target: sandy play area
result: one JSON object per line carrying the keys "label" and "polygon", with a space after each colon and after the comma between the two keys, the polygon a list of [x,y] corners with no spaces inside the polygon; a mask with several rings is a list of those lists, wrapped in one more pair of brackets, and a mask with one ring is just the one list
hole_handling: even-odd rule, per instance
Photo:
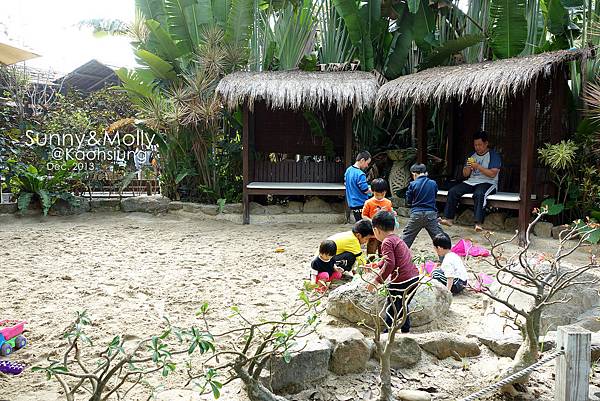
{"label": "sandy play area", "polygon": [[[319,242],[330,234],[350,229],[350,225],[314,225],[298,224],[245,226],[202,219],[183,211],[158,217],[142,214],[109,214],[89,213],[79,217],[57,218],[20,218],[6,215],[0,216],[0,263],[2,270],[0,316],[27,320],[29,345],[10,356],[31,366],[43,364],[48,356],[57,356],[57,347],[66,344],[61,335],[78,311],[87,310],[94,323],[88,331],[95,344],[105,344],[117,334],[129,334],[132,339],[160,333],[163,315],[179,326],[198,324],[195,313],[204,300],[211,304],[210,318],[221,328],[231,327],[229,306],[238,305],[241,311],[250,316],[267,316],[281,312],[295,299],[308,273],[306,265],[317,249]],[[449,359],[442,361],[425,355],[416,367],[397,373],[394,385],[409,389],[435,389],[435,399],[454,399],[476,391],[483,384],[491,382],[499,367],[509,365],[510,359],[496,357],[482,346],[482,355],[464,362]],[[336,400],[366,400],[377,391],[377,375],[373,372],[339,377],[331,376],[320,388],[293,395],[289,399]],[[55,381],[47,381],[44,375],[29,370],[17,377],[0,375],[0,400],[21,401],[53,401],[64,400]],[[439,329],[464,334],[477,330],[483,307],[483,296],[469,292],[455,297],[450,314],[439,325]],[[554,363],[533,376],[529,394],[533,399],[550,400],[552,391]],[[239,384],[234,383],[225,389],[221,399],[239,401],[247,399]],[[483,241],[472,229],[454,226],[448,231],[455,241],[461,235]],[[423,231],[412,249],[432,253],[429,236]],[[181,388],[185,380],[182,372],[169,377],[164,384],[170,388]],[[150,391],[148,385],[141,385],[131,400],[146,400]],[[552,240],[536,240],[536,249],[551,250]],[[470,266],[478,270],[491,271],[482,264]],[[340,324],[323,315],[325,323]],[[282,253],[274,253],[279,246],[286,250]],[[586,258],[581,251],[574,258]]]}

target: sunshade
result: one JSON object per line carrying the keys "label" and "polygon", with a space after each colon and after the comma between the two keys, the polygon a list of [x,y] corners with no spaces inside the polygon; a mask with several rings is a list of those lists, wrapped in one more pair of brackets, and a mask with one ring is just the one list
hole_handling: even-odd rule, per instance
{"label": "sunshade", "polygon": [[13,64],[30,59],[35,58],[40,56],[36,54],[5,43],[0,43],[0,64],[5,65],[9,65]]}

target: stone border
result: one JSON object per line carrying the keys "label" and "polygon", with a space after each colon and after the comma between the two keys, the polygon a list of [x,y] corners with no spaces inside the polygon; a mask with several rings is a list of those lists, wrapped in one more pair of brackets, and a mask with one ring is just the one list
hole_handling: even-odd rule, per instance
{"label": "stone border", "polygon": [[[81,197],[81,206],[73,207],[65,203],[56,204],[49,212],[49,216],[61,216],[78,215],[89,212],[121,212],[126,213],[130,212],[147,213],[158,215],[169,213],[182,213],[208,219],[220,221],[227,221],[237,224],[242,224],[243,218],[243,207],[241,203],[225,204],[221,211],[217,205],[172,201],[166,197],[159,195],[148,196],[144,195],[120,199],[116,198],[109,198],[91,199]],[[296,223],[323,224],[345,224],[345,212],[343,203],[336,203],[330,204],[318,198],[311,198],[306,203],[291,201],[287,206],[277,205],[263,206],[257,203],[251,202],[251,224]],[[0,204],[0,215],[7,214],[18,214],[17,203]],[[36,216],[41,214],[41,210],[33,208],[25,212],[24,216]]]}
{"label": "stone border", "polygon": [[[76,215],[88,212],[137,212],[159,214],[171,212],[182,212],[194,214],[209,219],[229,221],[236,224],[242,224],[242,216],[243,208],[241,203],[225,204],[221,211],[217,205],[175,201],[161,195],[142,195],[137,197],[89,199],[81,196],[81,206],[76,208],[71,207],[63,201],[59,201],[50,211],[48,215],[59,216]],[[272,205],[264,206],[255,202],[250,203],[251,224],[295,223],[324,224],[342,224],[346,222],[345,204],[343,202],[329,203],[317,197],[311,197],[304,203],[297,201],[291,201],[286,205]],[[517,227],[517,217],[507,217],[506,213],[499,212],[488,214],[484,223],[484,228],[493,231],[514,232]],[[551,223],[539,221],[533,229],[534,235],[540,238],[558,238],[558,234],[565,229],[565,225],[553,227]],[[457,225],[470,226],[474,224],[472,209],[465,209],[457,219]],[[17,203],[2,203],[0,207],[0,215],[17,213]],[[409,209],[400,205],[396,207],[399,217],[409,218]],[[27,212],[26,215],[37,215],[39,211],[33,210]]]}

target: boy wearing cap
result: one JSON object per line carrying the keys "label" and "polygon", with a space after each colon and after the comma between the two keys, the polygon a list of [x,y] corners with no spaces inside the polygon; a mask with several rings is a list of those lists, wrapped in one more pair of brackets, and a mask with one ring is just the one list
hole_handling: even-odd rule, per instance
{"label": "boy wearing cap", "polygon": [[406,203],[411,209],[409,221],[402,233],[402,239],[406,244],[410,248],[421,229],[425,228],[432,240],[437,234],[444,233],[438,221],[438,214],[436,206],[436,198],[438,187],[436,182],[428,178],[425,164],[413,164],[410,169],[414,180],[410,183],[406,193]]}

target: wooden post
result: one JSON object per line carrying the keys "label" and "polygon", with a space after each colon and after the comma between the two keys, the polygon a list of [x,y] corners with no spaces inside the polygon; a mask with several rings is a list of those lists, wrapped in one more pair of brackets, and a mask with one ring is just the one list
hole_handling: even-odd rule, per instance
{"label": "wooden post", "polygon": [[563,127],[562,123],[563,117],[564,100],[565,100],[566,72],[563,67],[556,71],[556,75],[552,79],[551,115],[551,143],[557,143],[564,137],[563,132]]}
{"label": "wooden post", "polygon": [[248,105],[245,101],[243,108],[243,123],[242,146],[243,170],[243,224],[249,224],[250,219],[249,212],[249,197],[247,187],[250,175],[249,170],[249,157],[250,151],[249,147],[250,139],[250,131],[249,126],[250,122]]}
{"label": "wooden post", "polygon": [[536,81],[533,81],[524,96],[523,109],[522,139],[521,146],[520,175],[520,188],[519,192],[520,196],[519,215],[519,244],[524,247],[526,240],[526,231],[530,221],[531,211],[531,196],[533,185],[533,181],[534,159],[536,156],[534,147],[535,143],[535,126],[536,104]]}
{"label": "wooden post", "polygon": [[[353,164],[354,160],[352,157],[353,143],[353,138],[354,138],[352,125],[353,121],[353,111],[351,106],[345,111],[344,122],[344,169],[348,167]],[[348,206],[347,201],[344,195],[345,213],[345,222],[348,223],[350,222],[350,216],[351,212]]]}
{"label": "wooden post", "polygon": [[454,143],[455,123],[454,115],[457,109],[455,101],[451,100],[446,106],[450,111],[445,114],[448,116],[448,120],[446,124],[446,139],[447,137],[446,146],[446,166],[448,174],[449,174],[453,180],[456,177],[453,177],[455,165]]}
{"label": "wooden post", "polygon": [[566,353],[558,358],[556,365],[555,401],[587,401],[589,390],[589,377],[591,353],[590,351],[591,343],[591,332],[577,326],[559,326],[557,329],[557,349],[563,349]]}
{"label": "wooden post", "polygon": [[344,120],[344,160],[345,168],[353,164],[352,154],[353,142],[353,127],[352,129],[353,113],[351,106],[345,111]]}
{"label": "wooden post", "polygon": [[418,104],[420,105],[415,105],[416,109],[416,124],[417,148],[417,162],[420,163],[427,164],[427,116],[428,112],[426,104]]}

